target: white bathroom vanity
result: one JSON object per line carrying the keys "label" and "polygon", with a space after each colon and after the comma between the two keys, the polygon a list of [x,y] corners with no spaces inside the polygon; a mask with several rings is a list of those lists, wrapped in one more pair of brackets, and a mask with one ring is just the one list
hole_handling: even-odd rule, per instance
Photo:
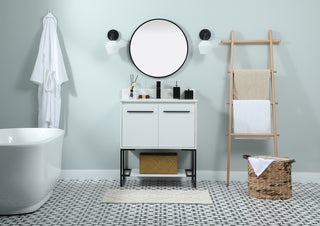
{"label": "white bathroom vanity", "polygon": [[[171,99],[167,98],[159,99],[144,99],[128,98],[125,94],[120,103],[121,107],[120,152],[120,185],[122,186],[126,177],[130,176],[161,177],[191,177],[194,186],[196,186],[196,159],[197,137],[197,99],[192,99],[188,100],[182,99]],[[137,149],[145,149],[152,151],[166,149],[189,151],[192,156],[191,165],[190,169],[178,170],[178,174],[139,174],[138,170],[133,170],[126,167],[127,163],[124,155],[126,151],[133,151]]]}

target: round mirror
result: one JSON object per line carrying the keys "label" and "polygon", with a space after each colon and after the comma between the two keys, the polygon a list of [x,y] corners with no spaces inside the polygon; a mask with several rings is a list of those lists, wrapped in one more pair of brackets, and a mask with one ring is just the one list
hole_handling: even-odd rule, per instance
{"label": "round mirror", "polygon": [[188,52],[188,44],[186,36],[180,28],[174,23],[168,20],[162,19],[154,19],[145,22],[136,29],[131,38],[129,48],[130,56],[133,63],[141,72],[149,76],[158,78],[172,75],[180,69],[186,60]]}

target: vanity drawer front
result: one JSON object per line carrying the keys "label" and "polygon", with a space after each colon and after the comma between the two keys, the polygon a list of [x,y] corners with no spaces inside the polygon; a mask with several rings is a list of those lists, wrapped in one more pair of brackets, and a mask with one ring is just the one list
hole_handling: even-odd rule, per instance
{"label": "vanity drawer front", "polygon": [[121,142],[123,147],[158,147],[158,105],[154,104],[122,104],[122,138]]}
{"label": "vanity drawer front", "polygon": [[159,107],[159,146],[163,147],[188,148],[195,148],[195,127],[196,129],[195,120],[195,108],[194,104],[160,104]]}

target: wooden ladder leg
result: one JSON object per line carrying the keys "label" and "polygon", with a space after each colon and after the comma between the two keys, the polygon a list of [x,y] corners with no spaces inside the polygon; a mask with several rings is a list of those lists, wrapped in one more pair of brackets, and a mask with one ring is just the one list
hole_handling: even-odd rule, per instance
{"label": "wooden ladder leg", "polygon": [[229,133],[228,138],[228,153],[227,168],[227,186],[229,186],[230,172],[230,163],[231,147],[231,136]]}
{"label": "wooden ladder leg", "polygon": [[275,94],[274,75],[274,71],[273,52],[273,47],[272,34],[272,30],[269,30],[269,38],[270,56],[271,74],[271,80],[272,98],[272,106],[273,124],[273,129],[274,147],[274,152],[275,156],[278,156],[277,139],[276,119],[275,98]]}
{"label": "wooden ladder leg", "polygon": [[231,143],[232,117],[233,98],[233,61],[234,43],[234,31],[232,31],[231,36],[231,51],[230,70],[230,78],[229,97],[229,117],[228,136],[228,151],[227,170],[227,186],[229,186],[230,172],[230,165],[231,147]]}

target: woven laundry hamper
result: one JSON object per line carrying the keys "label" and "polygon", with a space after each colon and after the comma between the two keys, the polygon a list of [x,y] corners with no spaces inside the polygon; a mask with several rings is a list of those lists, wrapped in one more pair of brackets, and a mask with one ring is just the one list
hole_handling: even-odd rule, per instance
{"label": "woven laundry hamper", "polygon": [[[263,173],[257,176],[249,161],[248,162],[248,192],[249,196],[258,198],[269,199],[287,199],[291,198],[292,194],[292,184],[291,173],[292,163],[296,161],[287,157],[262,156],[252,156],[254,158],[272,159],[274,160],[263,172]],[[248,159],[250,156],[244,154],[243,158]]]}

